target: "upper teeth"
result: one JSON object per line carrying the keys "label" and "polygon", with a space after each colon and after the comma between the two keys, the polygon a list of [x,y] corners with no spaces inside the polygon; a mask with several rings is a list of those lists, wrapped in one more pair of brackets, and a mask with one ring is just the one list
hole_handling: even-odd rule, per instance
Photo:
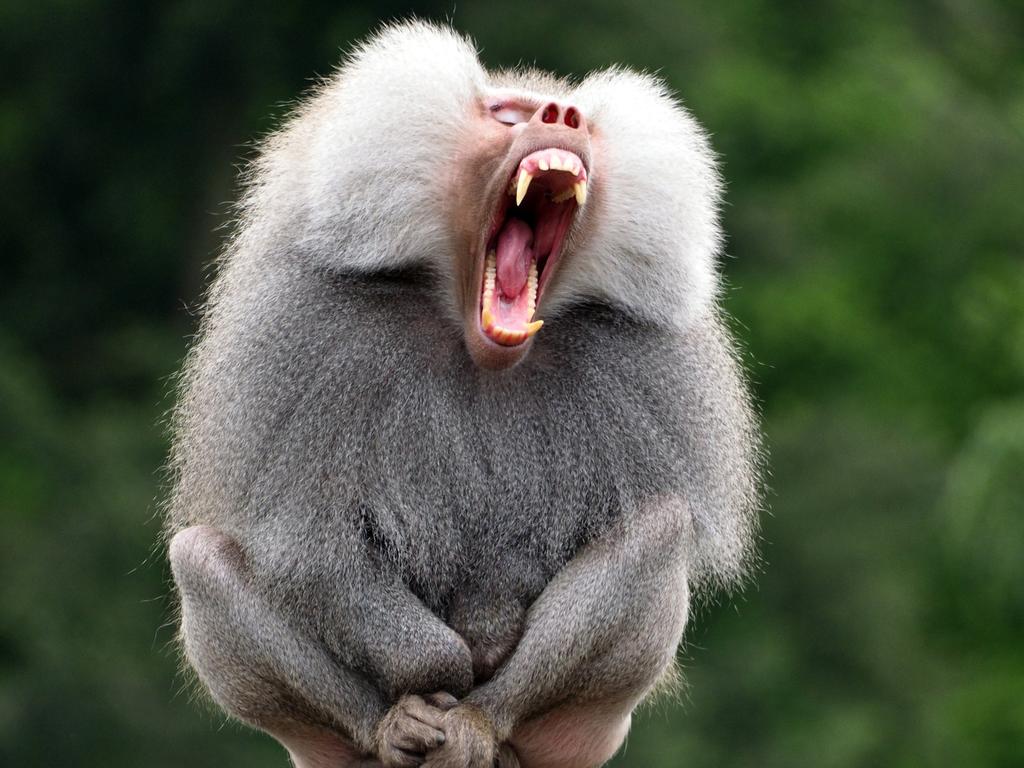
{"label": "upper teeth", "polygon": [[586,180],[582,180],[573,184],[573,186],[564,190],[560,193],[552,198],[552,202],[561,203],[571,198],[575,197],[579,208],[585,204],[587,196],[587,184]]}
{"label": "upper teeth", "polygon": [[528,189],[533,178],[531,174],[524,169],[520,169],[516,191],[516,203],[518,207],[522,202],[526,195]]}
{"label": "upper teeth", "polygon": [[587,198],[587,180],[582,180],[575,183],[573,188],[575,198],[579,207],[583,207]]}
{"label": "upper teeth", "polygon": [[[555,195],[552,199],[554,203],[561,203],[574,196],[579,207],[583,207],[587,198],[587,188],[588,182],[585,177],[574,182],[572,186]],[[516,182],[510,185],[509,194],[515,194],[516,205],[520,206],[525,198],[534,176],[524,168],[521,168]],[[579,171],[568,168],[554,168],[554,158],[552,164],[552,169],[565,171],[578,174]],[[541,171],[547,171],[542,160],[538,165]]]}

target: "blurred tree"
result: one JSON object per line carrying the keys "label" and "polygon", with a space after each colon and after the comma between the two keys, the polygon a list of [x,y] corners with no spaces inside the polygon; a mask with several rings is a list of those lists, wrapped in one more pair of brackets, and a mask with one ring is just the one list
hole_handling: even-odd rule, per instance
{"label": "blurred tree", "polygon": [[490,66],[528,62],[575,75],[614,62],[661,71],[713,134],[728,184],[728,307],[747,346],[772,448],[772,514],[765,517],[765,571],[745,594],[705,605],[695,616],[682,658],[689,683],[682,705],[661,703],[640,718],[618,766],[1007,766],[1024,764],[1024,485],[1024,47],[1024,5],[986,0],[868,4],[747,1],[697,6],[657,0],[631,7],[607,0],[561,5],[535,0],[480,4],[178,2],[18,1],[0,4],[0,252],[7,256],[0,296],[0,765],[283,766],[285,757],[271,742],[192,704],[176,664],[156,510],[171,376],[184,353],[210,263],[222,241],[236,164],[316,76],[331,71],[341,50],[383,18],[416,14],[454,23],[477,39]]}

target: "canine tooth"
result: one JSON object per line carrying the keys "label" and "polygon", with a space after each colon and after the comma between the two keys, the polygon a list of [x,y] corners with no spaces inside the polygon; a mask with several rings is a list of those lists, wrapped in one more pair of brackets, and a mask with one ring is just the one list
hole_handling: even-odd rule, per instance
{"label": "canine tooth", "polygon": [[533,177],[533,176],[524,169],[520,171],[517,187],[516,194],[516,203],[518,207],[522,202],[525,197]]}
{"label": "canine tooth", "polygon": [[527,338],[533,335],[543,326],[544,322],[543,320],[537,320],[527,324],[525,332]]}
{"label": "canine tooth", "polygon": [[579,181],[574,184],[573,188],[576,201],[579,207],[584,207],[587,197],[587,181]]}

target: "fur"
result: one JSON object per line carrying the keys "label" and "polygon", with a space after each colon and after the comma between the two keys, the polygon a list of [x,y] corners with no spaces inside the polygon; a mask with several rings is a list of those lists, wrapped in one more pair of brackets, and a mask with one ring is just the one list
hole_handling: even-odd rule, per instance
{"label": "fur", "polygon": [[[238,227],[210,295],[200,338],[185,365],[171,460],[174,484],[168,512],[172,564],[182,597],[186,654],[216,698],[227,710],[280,736],[283,720],[335,729],[367,754],[375,749],[374,725],[404,693],[446,690],[478,707],[501,740],[527,719],[566,701],[627,701],[625,715],[671,665],[692,588],[738,583],[752,554],[759,498],[757,430],[734,350],[717,308],[718,178],[705,134],[658,80],[616,68],[572,84],[532,72],[488,74],[468,41],[449,30],[415,22],[387,28],[355,51],[266,144],[249,174]],[[592,200],[570,238],[574,253],[529,356],[511,371],[483,372],[467,356],[453,301],[453,242],[438,180],[456,149],[467,109],[497,89],[544,92],[557,87],[585,113],[600,151],[591,172]]]}

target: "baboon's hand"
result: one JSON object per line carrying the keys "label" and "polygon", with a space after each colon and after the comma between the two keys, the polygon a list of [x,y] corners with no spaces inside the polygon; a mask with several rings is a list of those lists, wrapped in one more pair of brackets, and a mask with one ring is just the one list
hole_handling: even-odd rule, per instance
{"label": "baboon's hand", "polygon": [[423,768],[494,768],[499,753],[493,724],[484,712],[473,706],[462,704],[453,708],[445,713],[443,727],[446,738],[444,743],[428,755]]}
{"label": "baboon's hand", "polygon": [[401,698],[388,712],[381,721],[378,727],[375,740],[379,758],[386,768],[414,768],[421,765],[431,751],[445,743],[444,720],[445,710],[453,707],[456,699],[445,693],[440,693],[425,697],[407,695]]}

